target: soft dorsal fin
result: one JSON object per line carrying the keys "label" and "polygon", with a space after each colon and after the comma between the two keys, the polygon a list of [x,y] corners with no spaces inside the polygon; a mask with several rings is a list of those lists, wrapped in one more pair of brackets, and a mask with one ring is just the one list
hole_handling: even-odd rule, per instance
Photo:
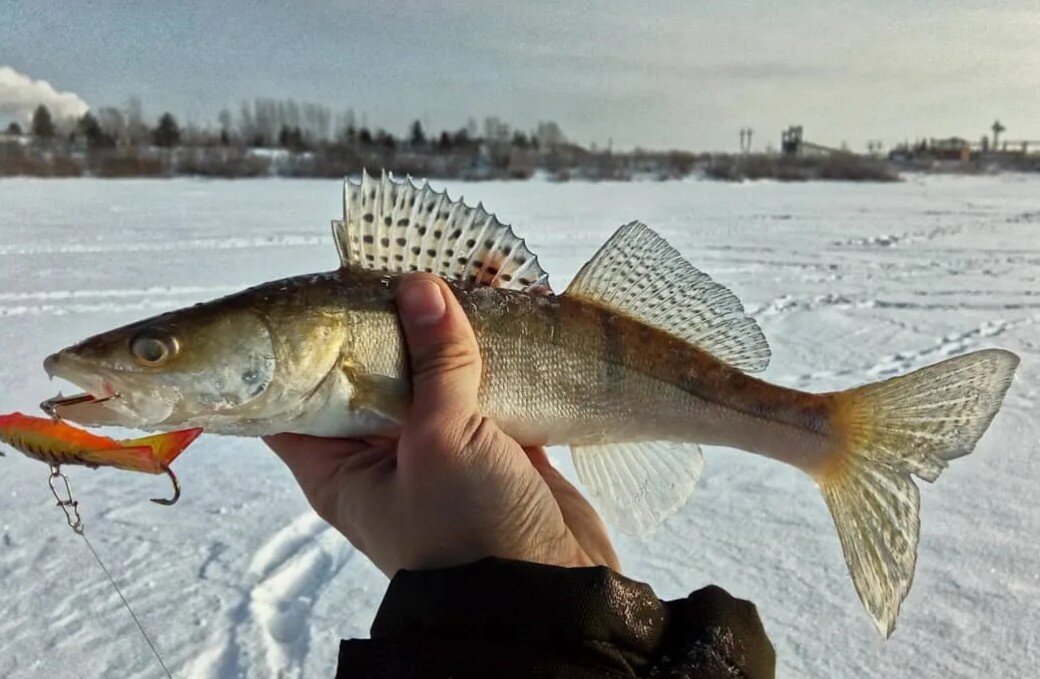
{"label": "soft dorsal fin", "polygon": [[480,204],[475,207],[467,206],[461,199],[453,201],[443,192],[434,192],[426,182],[419,188],[409,180],[399,182],[386,172],[378,180],[363,172],[360,185],[347,180],[344,184],[344,220],[331,223],[342,266],[401,273],[424,270],[467,285],[485,285],[545,294],[550,292],[548,276],[524,241]]}
{"label": "soft dorsal fin", "polygon": [[584,298],[636,318],[695,345],[730,365],[751,372],[763,370],[769,363],[770,351],[764,335],[754,319],[746,315],[742,305],[734,294],[688,262],[659,235],[643,223],[632,222],[620,228],[584,266],[567,289],[566,294]]}

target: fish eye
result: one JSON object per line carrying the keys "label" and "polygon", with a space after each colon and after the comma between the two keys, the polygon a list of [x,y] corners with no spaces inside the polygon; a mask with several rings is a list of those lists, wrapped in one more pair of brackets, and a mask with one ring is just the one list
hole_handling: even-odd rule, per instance
{"label": "fish eye", "polygon": [[130,351],[136,361],[140,364],[147,367],[154,367],[162,365],[174,357],[179,349],[179,344],[174,337],[166,335],[160,335],[153,332],[142,332],[132,338],[129,345]]}

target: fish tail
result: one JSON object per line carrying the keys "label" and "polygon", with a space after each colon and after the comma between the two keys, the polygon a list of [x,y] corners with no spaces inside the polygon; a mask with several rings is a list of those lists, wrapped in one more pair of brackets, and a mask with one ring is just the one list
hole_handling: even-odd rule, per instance
{"label": "fish tail", "polygon": [[887,637],[893,631],[900,606],[910,588],[915,570],[919,530],[919,493],[912,476],[931,482],[937,479],[950,460],[970,454],[1000,407],[1020,359],[1009,351],[990,349],[959,356],[902,376],[829,395],[834,400],[832,421],[836,444],[825,465],[812,472],[830,509],[856,591],[880,633]]}

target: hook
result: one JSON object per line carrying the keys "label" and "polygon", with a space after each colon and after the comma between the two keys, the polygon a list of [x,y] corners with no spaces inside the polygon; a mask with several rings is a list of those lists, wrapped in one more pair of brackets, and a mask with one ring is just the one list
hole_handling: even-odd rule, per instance
{"label": "hook", "polygon": [[151,499],[152,502],[160,505],[169,506],[174,504],[179,500],[181,493],[179,481],[173,471],[169,467],[164,465],[161,470],[168,475],[172,483],[174,491],[173,497],[169,499],[155,498]]}
{"label": "hook", "polygon": [[103,397],[97,397],[90,394],[81,394],[76,396],[64,397],[60,393],[56,396],[48,399],[40,403],[40,409],[51,418],[55,422],[61,421],[61,418],[57,411],[58,406],[63,407],[77,405],[85,403],[98,404],[119,397],[118,393]]}

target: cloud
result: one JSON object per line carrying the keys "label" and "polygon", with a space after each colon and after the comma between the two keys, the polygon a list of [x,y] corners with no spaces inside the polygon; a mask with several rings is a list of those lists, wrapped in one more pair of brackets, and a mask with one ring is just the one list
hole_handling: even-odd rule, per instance
{"label": "cloud", "polygon": [[88,104],[76,94],[71,92],[58,92],[49,82],[42,80],[35,80],[7,66],[0,66],[0,114],[5,114],[28,120],[37,106],[46,105],[56,119],[82,116],[89,108]]}

